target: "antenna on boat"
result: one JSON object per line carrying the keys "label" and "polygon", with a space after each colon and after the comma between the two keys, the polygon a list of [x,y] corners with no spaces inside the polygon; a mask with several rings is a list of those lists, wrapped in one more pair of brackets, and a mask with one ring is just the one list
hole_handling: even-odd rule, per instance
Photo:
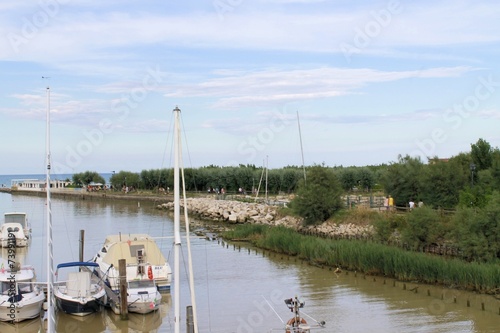
{"label": "antenna on boat", "polygon": [[[47,332],[51,333],[55,331],[55,324],[54,305],[52,292],[53,286],[53,250],[51,209],[50,188],[50,172],[51,168],[50,139],[50,86],[48,85],[46,89],[47,96],[46,139],[46,164],[47,168],[46,173],[46,188],[47,224],[47,311],[48,319]],[[42,79],[50,79],[47,77],[42,77]]]}

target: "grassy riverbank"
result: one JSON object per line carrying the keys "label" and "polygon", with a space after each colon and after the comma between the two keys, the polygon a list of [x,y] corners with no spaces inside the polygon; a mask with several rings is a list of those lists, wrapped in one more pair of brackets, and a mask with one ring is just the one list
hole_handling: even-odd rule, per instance
{"label": "grassy riverbank", "polygon": [[468,263],[457,259],[449,259],[444,257],[409,251],[380,244],[363,241],[347,240],[332,240],[303,235],[289,228],[246,224],[239,225],[233,230],[223,233],[225,238],[231,240],[246,240],[261,248],[298,257],[316,264],[356,271],[372,275],[379,275],[397,279],[403,281],[414,281],[423,283],[444,285],[454,288],[493,294],[500,292],[500,266],[495,264]]}

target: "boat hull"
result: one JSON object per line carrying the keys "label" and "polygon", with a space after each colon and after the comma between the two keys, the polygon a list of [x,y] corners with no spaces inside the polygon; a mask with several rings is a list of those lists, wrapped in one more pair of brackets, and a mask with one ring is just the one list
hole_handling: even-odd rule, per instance
{"label": "boat hull", "polygon": [[155,301],[136,301],[138,302],[129,303],[128,307],[128,311],[131,312],[141,314],[147,314],[155,311],[159,309],[159,302]]}
{"label": "boat hull", "polygon": [[81,302],[77,300],[72,300],[59,297],[56,297],[56,302],[58,309],[68,314],[79,316],[86,316],[96,312],[100,311],[102,307],[103,301],[102,299],[93,299],[85,302]]}
{"label": "boat hull", "polygon": [[24,303],[13,303],[7,302],[3,303],[0,307],[0,321],[14,322],[14,323],[36,318],[41,316],[42,306],[44,300],[44,296],[40,295],[42,296]]}

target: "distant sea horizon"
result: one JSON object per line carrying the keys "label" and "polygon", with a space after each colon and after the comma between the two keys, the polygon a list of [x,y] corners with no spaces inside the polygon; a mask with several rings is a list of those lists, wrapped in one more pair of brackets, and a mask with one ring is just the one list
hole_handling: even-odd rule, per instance
{"label": "distant sea horizon", "polygon": [[[12,180],[27,179],[31,179],[42,180],[46,179],[46,174],[17,174],[13,175],[0,175],[0,187],[11,187]],[[51,174],[50,176],[51,180],[65,180],[67,179],[72,180],[73,174]],[[105,180],[108,185],[109,181],[113,173],[99,173]]]}

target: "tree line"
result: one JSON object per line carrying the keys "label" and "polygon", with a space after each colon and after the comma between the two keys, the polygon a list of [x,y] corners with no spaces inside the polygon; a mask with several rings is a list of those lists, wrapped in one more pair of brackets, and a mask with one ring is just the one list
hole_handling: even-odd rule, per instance
{"label": "tree line", "polygon": [[[267,186],[267,191],[272,194],[285,194],[298,193],[301,182],[311,174],[321,169],[333,174],[338,191],[345,193],[356,191],[367,193],[376,193],[380,195],[390,195],[394,198],[396,206],[406,206],[410,200],[423,202],[428,206],[435,208],[455,209],[458,205],[470,207],[485,207],[487,198],[495,190],[500,190],[500,151],[481,138],[471,146],[471,150],[446,159],[433,157],[424,162],[419,157],[399,156],[397,161],[376,166],[350,167],[338,166],[330,167],[315,165],[305,167],[306,175],[303,168],[298,166],[287,166],[282,168],[266,170],[251,164],[245,165],[222,167],[214,165],[197,168],[184,168],[186,191],[200,192],[225,188],[226,193],[237,193],[240,188],[248,193],[260,187],[262,192]],[[173,188],[173,168],[143,170],[139,173],[127,171],[120,171],[110,177],[110,186],[118,190],[126,186],[141,190],[156,190],[160,188]],[[73,175],[73,185],[82,187],[92,182],[105,183],[105,179],[96,172],[88,171]],[[320,192],[323,184],[318,184]],[[310,186],[318,186],[312,182]]]}
{"label": "tree line", "polygon": [[[259,187],[262,192],[267,181],[267,190],[271,193],[286,193],[295,195],[290,204],[290,212],[303,218],[306,225],[322,223],[345,209],[341,196],[355,190],[370,193],[376,192],[380,195],[391,195],[395,200],[396,206],[406,206],[410,200],[425,202],[424,209],[417,208],[410,214],[403,216],[392,214],[378,214],[374,223],[378,238],[382,241],[388,241],[396,235],[411,248],[417,250],[431,244],[451,244],[460,248],[460,255],[467,260],[488,261],[500,259],[500,234],[500,151],[482,138],[471,145],[471,150],[446,159],[430,158],[425,162],[418,157],[399,156],[396,162],[376,166],[352,167],[315,165],[306,167],[306,176],[302,167],[292,166],[269,170],[253,165],[242,165],[231,167],[210,166],[198,168],[188,168],[184,170],[187,191],[205,191],[225,188],[226,193],[238,193],[240,188],[248,193]],[[147,190],[173,188],[173,169],[152,169],[137,173],[121,171],[113,175],[110,180],[112,187],[119,190],[125,186]],[[104,182],[97,173],[89,171],[72,176],[75,184],[87,184],[91,181]],[[454,214],[447,216],[442,214],[443,209],[453,210]]]}

